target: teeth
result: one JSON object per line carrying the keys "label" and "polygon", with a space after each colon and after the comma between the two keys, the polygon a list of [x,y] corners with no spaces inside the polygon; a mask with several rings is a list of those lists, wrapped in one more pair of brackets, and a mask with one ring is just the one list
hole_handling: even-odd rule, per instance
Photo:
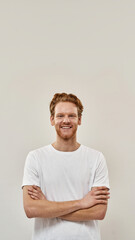
{"label": "teeth", "polygon": [[71,127],[61,127],[67,129]]}

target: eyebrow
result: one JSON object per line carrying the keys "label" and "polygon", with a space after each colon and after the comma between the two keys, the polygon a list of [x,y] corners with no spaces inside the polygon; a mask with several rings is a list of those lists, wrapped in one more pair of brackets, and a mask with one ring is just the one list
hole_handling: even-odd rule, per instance
{"label": "eyebrow", "polygon": [[[77,114],[75,113],[68,113],[68,115],[72,115],[77,116]],[[64,113],[57,113],[56,116],[66,114]]]}

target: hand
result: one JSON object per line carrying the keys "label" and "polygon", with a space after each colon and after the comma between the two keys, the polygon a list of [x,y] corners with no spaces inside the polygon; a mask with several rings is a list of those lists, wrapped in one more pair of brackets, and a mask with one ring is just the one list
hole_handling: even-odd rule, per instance
{"label": "hand", "polygon": [[30,186],[29,185],[28,192],[28,193],[32,199],[37,200],[45,200],[46,198],[42,191],[41,191],[40,187],[38,187],[34,185]]}
{"label": "hand", "polygon": [[83,208],[88,208],[93,206],[97,204],[107,204],[109,197],[110,199],[109,193],[110,195],[108,188],[103,186],[101,187],[96,187],[92,188],[92,190],[88,192],[88,193],[84,198],[80,200],[81,202],[82,209]]}

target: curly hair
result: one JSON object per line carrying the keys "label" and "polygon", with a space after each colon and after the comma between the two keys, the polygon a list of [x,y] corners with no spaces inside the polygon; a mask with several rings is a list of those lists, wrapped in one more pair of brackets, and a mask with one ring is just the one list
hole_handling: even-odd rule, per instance
{"label": "curly hair", "polygon": [[53,98],[50,103],[50,112],[51,116],[54,116],[55,112],[55,107],[57,103],[62,102],[71,102],[75,104],[78,110],[78,116],[81,117],[82,115],[83,109],[84,109],[82,104],[80,100],[81,99],[76,98],[78,97],[73,94],[61,93],[56,93],[53,97]]}

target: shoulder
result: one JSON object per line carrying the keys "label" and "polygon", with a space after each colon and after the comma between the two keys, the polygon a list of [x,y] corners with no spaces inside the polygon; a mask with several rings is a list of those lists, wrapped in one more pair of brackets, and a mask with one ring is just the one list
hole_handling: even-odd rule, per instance
{"label": "shoulder", "polygon": [[26,163],[33,164],[37,164],[42,160],[40,159],[45,159],[48,154],[50,150],[50,145],[48,145],[32,150],[29,151],[26,158]]}
{"label": "shoulder", "polygon": [[88,146],[82,145],[82,150],[93,156],[101,157],[103,154],[103,153],[95,149]]}
{"label": "shoulder", "polygon": [[50,143],[49,145],[43,146],[39,148],[33,149],[35,150],[30,150],[28,154],[29,155],[33,156],[37,156],[37,155],[46,153],[50,151]]}
{"label": "shoulder", "polygon": [[82,152],[83,156],[86,156],[87,160],[88,158],[91,163],[93,162],[94,165],[98,166],[100,164],[104,164],[102,165],[106,164],[106,161],[103,153],[100,151],[90,147],[82,145]]}

